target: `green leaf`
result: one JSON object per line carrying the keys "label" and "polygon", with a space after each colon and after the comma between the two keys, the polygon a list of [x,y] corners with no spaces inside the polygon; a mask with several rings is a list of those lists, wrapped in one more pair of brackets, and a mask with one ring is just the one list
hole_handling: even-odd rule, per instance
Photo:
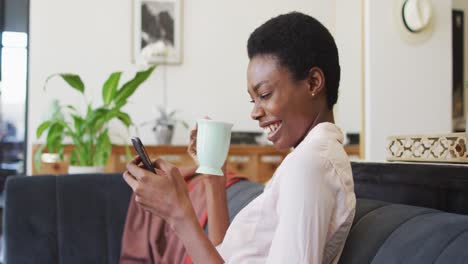
{"label": "green leaf", "polygon": [[149,67],[147,70],[138,72],[136,73],[135,77],[123,85],[118,91],[114,99],[115,105],[119,105],[123,102],[121,101],[126,101],[136,90],[145,80],[149,77],[156,67],[156,65]]}
{"label": "green leaf", "polygon": [[52,122],[50,121],[46,121],[44,122],[37,128],[36,133],[36,138],[40,138],[42,134],[45,130],[51,126]]}
{"label": "green leaf", "polygon": [[84,129],[85,120],[81,117],[77,115],[73,114],[71,114],[72,119],[73,118],[75,130],[78,135],[81,135]]}
{"label": "green leaf", "polygon": [[122,101],[118,102],[120,103],[115,103],[115,108],[119,109],[124,106],[127,102],[128,101],[124,100]]}
{"label": "green leaf", "polygon": [[102,92],[102,95],[103,101],[106,106],[110,104],[114,98],[116,94],[118,86],[119,81],[122,74],[122,72],[116,72],[112,73],[104,84]]}
{"label": "green leaf", "polygon": [[70,165],[76,165],[78,160],[77,157],[76,149],[73,151],[72,151],[70,159]]}
{"label": "green leaf", "polygon": [[60,160],[64,160],[64,149],[62,148],[61,149],[60,148],[58,152]]}
{"label": "green leaf", "polygon": [[63,147],[62,142],[64,126],[61,123],[57,122],[53,124],[52,124],[50,128],[49,129],[46,142],[47,147],[50,152],[59,152],[61,147],[62,149]]}
{"label": "green leaf", "polygon": [[73,111],[77,112],[77,110],[74,106],[70,105],[65,106],[69,109],[73,110]]}
{"label": "green leaf", "polygon": [[132,123],[130,116],[127,113],[119,111],[117,114],[117,118],[127,127],[129,127]]}
{"label": "green leaf", "polygon": [[34,155],[34,164],[37,172],[40,172],[41,168],[41,158],[44,148],[45,150],[46,144],[42,144],[44,145],[41,145]]}
{"label": "green leaf", "polygon": [[85,123],[86,129],[91,130],[94,128],[93,125],[94,121],[95,123],[97,109],[95,110],[92,109],[91,104],[88,104],[86,116],[85,115],[85,119],[86,125]]}
{"label": "green leaf", "polygon": [[108,130],[107,129],[102,133],[101,133],[97,139],[96,144],[94,163],[96,165],[104,165],[106,164],[111,152],[112,147],[110,139],[108,134]]}
{"label": "green leaf", "polygon": [[86,150],[85,143],[83,140],[83,138],[76,135],[72,133],[67,133],[67,135],[71,137],[73,141],[74,147],[70,161],[71,165],[80,165],[84,166],[86,165],[86,161],[91,154],[91,153],[87,152]]}
{"label": "green leaf", "polygon": [[84,93],[84,88],[85,90],[84,84],[81,79],[79,75],[66,73],[68,74],[59,74],[65,82],[67,82],[70,86],[79,91],[82,93]]}
{"label": "green leaf", "polygon": [[[114,111],[115,112],[116,110],[111,110],[103,108],[99,108],[94,111],[94,113],[89,120],[89,124],[88,124],[95,132],[103,127],[106,123],[113,118],[112,116],[112,112]],[[116,115],[115,113],[114,116]]]}

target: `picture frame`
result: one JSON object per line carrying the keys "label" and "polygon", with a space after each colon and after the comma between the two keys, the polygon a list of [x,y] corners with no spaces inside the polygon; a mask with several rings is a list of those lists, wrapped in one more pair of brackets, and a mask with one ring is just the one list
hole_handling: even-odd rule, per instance
{"label": "picture frame", "polygon": [[182,0],[134,0],[134,17],[133,15],[134,33],[133,56],[136,63],[143,62],[150,64],[180,64],[182,61],[182,39],[181,35],[182,23]]}

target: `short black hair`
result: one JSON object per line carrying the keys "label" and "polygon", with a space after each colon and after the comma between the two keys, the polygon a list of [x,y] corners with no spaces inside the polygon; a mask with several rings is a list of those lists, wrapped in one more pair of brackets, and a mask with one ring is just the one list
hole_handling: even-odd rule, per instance
{"label": "short black hair", "polygon": [[247,47],[249,60],[258,55],[271,55],[278,59],[280,65],[289,69],[293,79],[296,81],[306,79],[311,68],[316,67],[320,68],[324,72],[328,107],[331,110],[337,101],[340,76],[340,69],[338,51],[334,39],[328,30],[319,21],[312,17],[298,12],[293,12],[280,15],[269,20],[253,31],[249,37]]}

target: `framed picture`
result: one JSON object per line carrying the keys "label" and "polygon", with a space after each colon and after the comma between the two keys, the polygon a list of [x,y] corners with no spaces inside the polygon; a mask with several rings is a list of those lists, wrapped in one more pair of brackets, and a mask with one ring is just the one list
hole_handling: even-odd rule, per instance
{"label": "framed picture", "polygon": [[134,58],[136,62],[143,61],[148,63],[167,64],[180,64],[182,59],[182,51],[181,30],[182,20],[181,15],[182,13],[181,0],[134,0]]}

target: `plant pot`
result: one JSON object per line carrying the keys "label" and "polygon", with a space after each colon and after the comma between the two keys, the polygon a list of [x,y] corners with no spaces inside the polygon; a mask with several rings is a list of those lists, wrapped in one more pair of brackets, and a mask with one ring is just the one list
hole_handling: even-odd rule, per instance
{"label": "plant pot", "polygon": [[76,166],[70,165],[68,170],[68,174],[80,174],[99,173],[103,173],[105,169],[105,167],[103,166]]}
{"label": "plant pot", "polygon": [[158,124],[157,123],[153,129],[153,130],[155,134],[156,144],[159,145],[167,145],[171,144],[174,132],[174,125]]}

